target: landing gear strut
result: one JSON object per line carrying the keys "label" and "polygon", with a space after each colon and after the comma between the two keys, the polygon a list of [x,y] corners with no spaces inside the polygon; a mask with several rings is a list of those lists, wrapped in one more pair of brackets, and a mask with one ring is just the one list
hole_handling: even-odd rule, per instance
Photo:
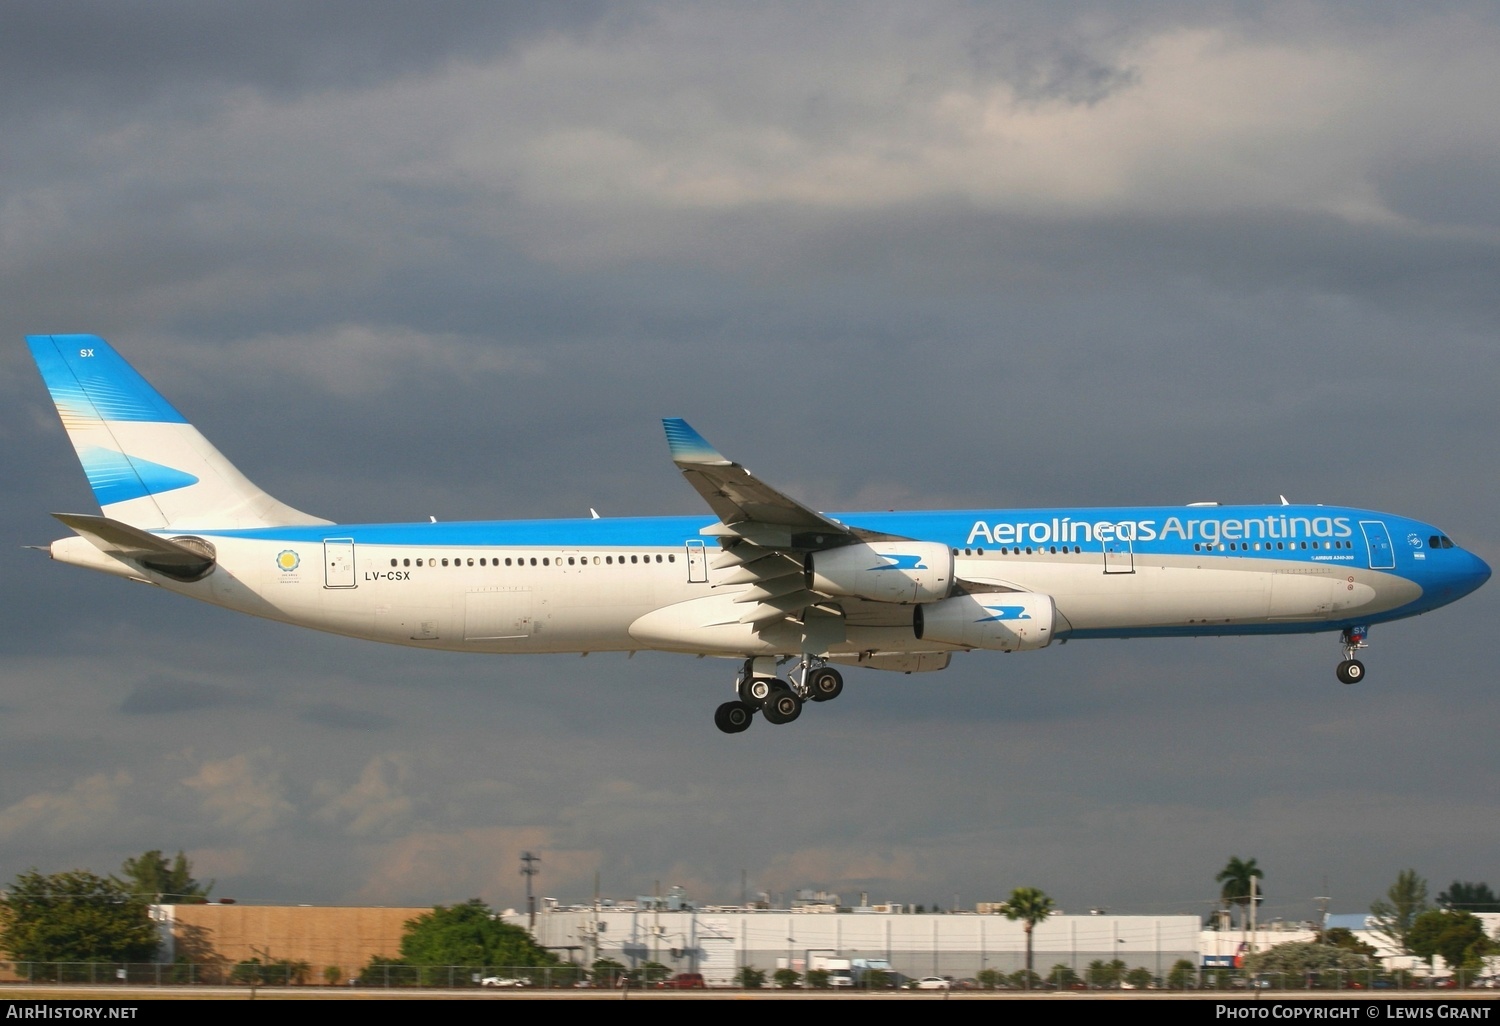
{"label": "landing gear strut", "polygon": [[842,674],[826,665],[824,659],[804,654],[783,679],[778,676],[778,661],[772,657],[753,657],[745,661],[736,679],[735,687],[738,700],[724,703],[717,708],[714,718],[716,726],[725,733],[739,733],[749,728],[755,712],[760,711],[768,723],[778,724],[790,723],[799,717],[806,701],[825,702],[839,696],[843,688]]}
{"label": "landing gear strut", "polygon": [[1345,659],[1337,665],[1336,675],[1341,682],[1347,685],[1361,681],[1365,675],[1364,663],[1354,657],[1358,650],[1368,647],[1365,640],[1369,630],[1365,627],[1361,626],[1345,629],[1340,637]]}

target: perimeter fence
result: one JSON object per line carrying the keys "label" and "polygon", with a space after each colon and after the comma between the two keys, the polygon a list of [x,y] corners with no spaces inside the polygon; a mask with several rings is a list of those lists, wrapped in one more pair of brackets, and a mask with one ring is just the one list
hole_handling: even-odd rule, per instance
{"label": "perimeter fence", "polygon": [[1071,978],[1060,984],[1033,975],[1029,988],[1023,973],[984,975],[983,979],[929,977],[920,981],[897,973],[871,973],[861,980],[840,982],[823,975],[742,968],[733,983],[703,979],[702,975],[619,968],[480,966],[415,966],[397,962],[373,962],[349,976],[334,967],[315,973],[308,963],[254,960],[235,964],[179,962],[169,963],[41,962],[0,963],[0,983],[181,987],[210,986],[280,987],[331,986],[384,989],[503,990],[542,989],[771,989],[775,988],[1054,991],[1154,990],[1227,992],[1306,991],[1400,992],[1407,991],[1500,989],[1500,976],[1465,970],[1444,976],[1378,969],[1248,975],[1237,970],[1182,967],[1165,977],[1099,982]]}

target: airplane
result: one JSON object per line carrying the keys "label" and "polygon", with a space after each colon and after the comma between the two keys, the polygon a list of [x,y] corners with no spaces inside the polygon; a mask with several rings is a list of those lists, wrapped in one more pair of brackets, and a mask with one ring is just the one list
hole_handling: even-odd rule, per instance
{"label": "airplane", "polygon": [[1343,657],[1336,674],[1347,685],[1362,679],[1370,625],[1426,613],[1471,593],[1490,577],[1490,566],[1431,525],[1404,516],[1322,505],[1232,505],[822,513],[786,496],[719,452],[681,418],[663,420],[671,458],[710,509],[698,516],[388,524],[336,524],[285,505],[249,481],[101,337],[71,334],[28,336],[28,344],[103,514],[53,513],[73,534],[47,546],[53,560],[148,584],[236,611],[347,636],[421,648],[487,653],[672,652],[737,659],[733,698],[717,707],[714,722],[725,734],[745,731],[758,713],[771,725],[796,721],[806,703],[834,700],[845,687],[840,666],[912,673],[944,670],[956,652],[1027,651],[1084,639],[1338,633]]}

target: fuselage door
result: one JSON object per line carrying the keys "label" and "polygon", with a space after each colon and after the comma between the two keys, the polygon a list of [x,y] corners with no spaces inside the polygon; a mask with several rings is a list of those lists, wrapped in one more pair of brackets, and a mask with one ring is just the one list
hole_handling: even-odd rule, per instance
{"label": "fuselage door", "polygon": [[1386,525],[1380,521],[1361,521],[1360,523],[1367,545],[1370,569],[1394,569],[1395,565],[1394,549]]}
{"label": "fuselage door", "polygon": [[1117,537],[1103,542],[1104,570],[1105,574],[1129,574],[1134,572],[1133,561],[1133,542],[1128,539],[1122,539]]}
{"label": "fuselage door", "polygon": [[350,538],[324,540],[324,548],[325,588],[356,588],[354,552],[354,541]]}
{"label": "fuselage door", "polygon": [[706,583],[708,579],[706,554],[704,543],[701,539],[689,539],[685,543],[689,583]]}

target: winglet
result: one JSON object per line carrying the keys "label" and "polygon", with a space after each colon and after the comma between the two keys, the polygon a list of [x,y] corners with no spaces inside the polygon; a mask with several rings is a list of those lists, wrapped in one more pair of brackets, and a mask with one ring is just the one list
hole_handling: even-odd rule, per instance
{"label": "winglet", "polygon": [[733,463],[717,451],[682,418],[663,418],[663,424],[667,438],[672,459],[679,464],[685,463],[703,465],[729,466]]}

